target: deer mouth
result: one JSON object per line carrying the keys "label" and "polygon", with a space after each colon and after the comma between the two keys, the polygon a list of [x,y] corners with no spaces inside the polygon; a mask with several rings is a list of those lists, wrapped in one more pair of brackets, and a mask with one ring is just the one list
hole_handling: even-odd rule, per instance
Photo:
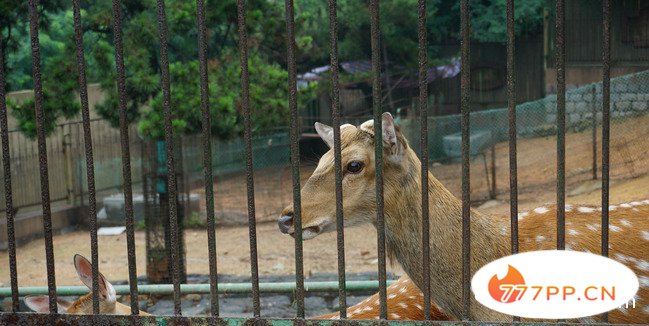
{"label": "deer mouth", "polygon": [[[320,234],[322,231],[322,227],[317,225],[316,226],[312,226],[303,228],[302,231],[302,239],[304,240],[308,240],[313,238]],[[295,238],[295,232],[290,232],[291,237]]]}

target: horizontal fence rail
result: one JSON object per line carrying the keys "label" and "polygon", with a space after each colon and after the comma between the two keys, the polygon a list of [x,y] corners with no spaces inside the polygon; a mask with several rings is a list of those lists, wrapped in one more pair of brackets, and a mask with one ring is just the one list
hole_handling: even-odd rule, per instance
{"label": "horizontal fence rail", "polygon": [[[304,129],[299,123],[295,7],[292,0],[285,0],[286,49],[289,119],[290,172],[294,228],[295,282],[260,283],[255,194],[255,170],[251,104],[250,99],[249,42],[246,0],[236,0],[236,19],[240,68],[240,107],[243,118],[243,144],[242,160],[228,163],[244,165],[251,283],[218,283],[214,175],[215,158],[226,154],[214,149],[210,127],[211,117],[208,72],[208,38],[205,1],[196,0],[200,89],[202,176],[206,201],[209,284],[183,284],[183,230],[179,195],[183,193],[178,178],[177,145],[173,127],[172,87],[169,68],[169,34],[164,0],[156,1],[159,50],[160,86],[163,96],[164,142],[163,152],[165,177],[162,194],[155,199],[168,213],[171,253],[167,262],[172,267],[171,284],[138,284],[136,260],[135,217],[130,147],[132,143],[127,115],[127,75],[125,67],[121,0],[113,0],[111,13],[115,52],[115,85],[118,97],[120,147],[127,247],[128,285],[114,286],[117,295],[129,295],[130,316],[104,316],[100,309],[100,268],[104,268],[98,253],[97,218],[97,153],[93,149],[93,128],[89,110],[80,1],[73,1],[75,39],[82,118],[77,134],[82,137],[88,200],[91,260],[92,316],[65,316],[57,303],[57,297],[85,295],[89,288],[80,286],[56,286],[51,202],[66,199],[50,189],[51,167],[56,163],[49,159],[45,123],[39,35],[39,4],[37,0],[29,0],[29,32],[32,58],[37,138],[37,151],[23,158],[39,160],[40,202],[27,205],[42,204],[47,287],[19,287],[14,223],[16,204],[21,205],[13,196],[18,190],[12,183],[12,161],[6,107],[4,48],[0,48],[0,120],[9,260],[10,287],[0,288],[0,297],[11,297],[11,312],[0,313],[0,324],[47,324],[55,322],[74,324],[113,323],[202,324],[271,323],[277,325],[315,325],[321,322],[305,320],[305,292],[337,292],[340,323],[348,323],[346,293],[356,291],[378,291],[378,318],[382,323],[391,318],[387,288],[396,282],[387,280],[387,266],[386,222],[389,200],[385,198],[384,169],[389,158],[384,157],[383,106],[382,87],[390,88],[387,70],[386,50],[382,47],[380,0],[368,1],[371,55],[371,77],[375,172],[374,176],[378,257],[376,262],[378,281],[346,281],[345,266],[344,166],[341,130],[337,0],[328,0],[331,100],[331,109],[334,168],[335,213],[338,280],[328,282],[305,282],[302,231],[302,207],[300,168],[300,138]],[[460,108],[459,123],[461,142],[461,223],[456,236],[462,239],[457,274],[462,283],[460,305],[449,312],[464,324],[474,324],[475,308],[471,295],[472,258],[481,248],[471,247],[471,235],[481,231],[471,230],[471,160],[472,111],[471,0],[459,0],[460,46]],[[421,198],[421,234],[412,235],[421,245],[422,275],[416,275],[423,285],[424,320],[431,325],[431,303],[436,303],[430,272],[433,251],[429,210],[429,178],[431,155],[429,148],[428,39],[426,1],[418,0],[418,81],[419,135]],[[557,87],[556,104],[556,249],[565,250],[566,150],[566,0],[557,0],[555,10],[555,61]],[[512,254],[519,253],[517,119],[517,82],[515,72],[515,0],[506,0],[506,81],[507,107],[501,112],[507,116],[510,245]],[[602,132],[601,255],[609,256],[610,127],[611,111],[611,0],[602,0]],[[261,293],[293,293],[296,319],[273,319],[261,314]],[[219,294],[251,293],[253,319],[220,318]],[[139,316],[139,295],[173,295],[174,316],[157,317]],[[210,317],[183,317],[182,294],[210,294]],[[48,295],[49,314],[26,314],[19,312],[19,296]]]}

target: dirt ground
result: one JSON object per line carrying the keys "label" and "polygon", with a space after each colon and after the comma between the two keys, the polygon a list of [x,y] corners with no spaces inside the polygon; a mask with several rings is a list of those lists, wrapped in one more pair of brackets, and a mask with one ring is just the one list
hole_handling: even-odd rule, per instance
{"label": "dirt ground", "polygon": [[[282,208],[291,203],[290,171],[285,169],[257,171],[255,175],[259,225],[257,229],[260,274],[293,274],[295,269],[293,239],[278,232],[274,219]],[[649,136],[649,117],[645,116],[614,125],[611,144],[611,173],[610,202],[614,204],[649,198],[649,147],[646,140]],[[518,148],[519,210],[524,211],[555,201],[556,142],[554,137],[519,140]],[[590,132],[568,134],[566,138],[567,203],[599,204],[601,200],[600,180],[591,180],[591,167],[592,158]],[[476,207],[481,205],[484,212],[491,214],[509,214],[508,144],[504,142],[496,145],[496,158],[498,193],[496,199],[485,203],[488,197],[485,169],[480,158],[472,162],[472,198]],[[250,275],[250,263],[248,229],[244,226],[220,226],[217,231],[218,273]],[[345,237],[347,270],[351,272],[372,272],[377,270],[376,231],[370,225],[346,230]],[[73,254],[79,253],[89,256],[89,233],[78,231],[54,237],[57,285],[80,285],[72,264]],[[306,274],[325,272],[337,273],[336,233],[329,233],[304,243],[304,269]],[[43,286],[47,284],[43,240],[39,239],[17,249],[19,286]],[[224,215],[234,224],[245,219],[245,179],[235,177],[216,181],[217,212],[222,220]],[[124,280],[128,278],[125,235],[99,237],[100,271],[111,280]],[[206,230],[188,230],[185,237],[188,273],[209,273]],[[454,194],[459,195],[460,185],[460,164],[433,165],[432,171]],[[145,252],[144,233],[139,231],[136,235],[138,275],[145,275]],[[0,252],[0,287],[9,285],[9,276],[7,252]],[[300,171],[303,182],[310,175],[314,164],[305,164]],[[388,266],[388,272],[403,273],[399,266]],[[631,134],[616,133],[615,130],[634,130]],[[197,193],[203,194],[202,189],[195,189]]]}

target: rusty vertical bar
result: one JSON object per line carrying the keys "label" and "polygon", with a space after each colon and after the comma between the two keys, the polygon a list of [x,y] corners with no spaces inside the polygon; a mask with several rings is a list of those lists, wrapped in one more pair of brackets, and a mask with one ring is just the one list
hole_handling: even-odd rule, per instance
{"label": "rusty vertical bar", "polygon": [[491,147],[490,153],[491,155],[491,176],[492,174],[490,189],[491,189],[490,194],[490,199],[495,199],[497,195],[496,166],[496,146],[495,142],[494,142]]}
{"label": "rusty vertical bar", "polygon": [[211,305],[211,315],[215,317],[219,317],[219,310],[217,268],[216,239],[215,228],[214,196],[211,139],[211,121],[209,105],[209,83],[207,61],[207,49],[208,45],[207,36],[207,32],[205,24],[205,13],[204,0],[196,0],[197,21],[198,35],[198,50],[200,73],[200,87],[202,119],[202,129],[203,169],[204,175],[207,221],[207,228],[209,261],[210,283]]}
{"label": "rusty vertical bar", "polygon": [[245,13],[245,0],[237,0],[239,42],[241,73],[241,85],[242,89],[241,102],[244,119],[244,129],[246,172],[246,181],[249,231],[251,264],[252,287],[253,299],[253,313],[254,317],[260,317],[259,280],[256,229],[254,191],[253,164],[251,121],[249,86],[248,51],[248,40],[246,28]]}
{"label": "rusty vertical bar", "polygon": [[[510,189],[510,223],[511,251],[513,255],[519,252],[518,234],[518,195],[517,172],[517,136],[516,113],[515,61],[515,21],[514,0],[507,0],[506,7],[507,51],[507,87],[509,127],[508,131],[509,147],[509,161],[510,177],[509,181]],[[513,317],[514,322],[520,321],[520,317]]]}
{"label": "rusty vertical bar", "polygon": [[179,232],[177,202],[177,183],[175,170],[174,147],[170,85],[168,50],[168,33],[164,0],[157,0],[157,9],[160,49],[160,57],[161,79],[163,95],[164,123],[164,138],[166,149],[167,190],[170,227],[171,241],[171,251],[172,279],[174,291],[174,309],[175,315],[182,315],[181,303],[180,282],[181,277],[180,264],[181,254],[180,256]]}
{"label": "rusty vertical bar", "polygon": [[383,193],[383,152],[382,129],[382,108],[381,79],[380,52],[380,33],[379,0],[370,0],[369,4],[370,10],[371,44],[372,84],[373,107],[374,129],[376,181],[377,220],[378,246],[378,267],[380,310],[380,319],[387,319],[386,265],[385,242],[384,198]]}
{"label": "rusty vertical bar", "polygon": [[36,115],[36,121],[39,163],[40,171],[40,179],[44,235],[48,285],[49,305],[49,309],[50,313],[58,313],[56,289],[55,269],[50,202],[48,165],[47,152],[46,136],[44,128],[45,119],[44,112],[44,103],[41,74],[41,65],[39,35],[39,23],[38,0],[29,0],[28,6],[32,56],[34,99]]}
{"label": "rusty vertical bar", "polygon": [[421,289],[424,294],[424,316],[426,320],[430,320],[430,255],[429,214],[428,175],[429,171],[428,164],[429,160],[428,145],[428,76],[427,72],[428,68],[427,53],[426,0],[418,0],[418,48],[419,70],[419,102],[420,124],[421,177],[422,217],[422,272],[423,288]]}
{"label": "rusty vertical bar", "polygon": [[300,138],[297,102],[296,64],[295,45],[294,7],[293,0],[285,0],[287,36],[287,57],[288,79],[288,87],[290,118],[290,141],[292,182],[294,215],[294,225],[296,284],[295,298],[297,306],[297,318],[304,318],[304,287],[303,254],[301,208],[300,179],[299,166],[300,162],[299,153],[299,142]]}
{"label": "rusty vertical bar", "polygon": [[596,87],[597,86],[593,85],[592,90],[592,101],[591,105],[592,111],[592,176],[593,180],[597,179],[598,166],[597,165],[597,117],[596,112],[597,114],[596,95]]}
{"label": "rusty vertical bar", "polygon": [[566,128],[565,105],[566,104],[565,67],[565,0],[556,0],[556,61],[557,83],[557,177],[556,198],[557,202],[556,206],[557,222],[557,249],[561,250],[565,249],[565,132]]}
{"label": "rusty vertical bar", "polygon": [[3,166],[6,216],[7,230],[8,252],[10,276],[10,281],[12,293],[12,312],[18,312],[20,304],[18,293],[18,288],[15,233],[14,225],[15,213],[13,203],[11,168],[10,164],[11,156],[9,145],[6,99],[6,77],[4,69],[4,48],[0,44],[0,135],[2,143],[2,152]]}
{"label": "rusty vertical bar", "polygon": [[340,102],[339,79],[338,38],[337,9],[337,0],[329,0],[330,46],[330,66],[332,89],[331,100],[331,104],[334,135],[334,144],[335,182],[336,207],[337,243],[338,257],[339,307],[340,319],[346,319],[347,299],[346,301],[345,280],[346,280],[345,269],[344,232],[343,198],[342,191],[342,180],[343,176],[342,171],[341,145],[340,136]]}
{"label": "rusty vertical bar", "polygon": [[470,17],[468,0],[461,0],[460,4],[461,16],[461,78],[460,82],[461,90],[461,125],[462,143],[461,147],[462,155],[462,255],[463,264],[462,273],[463,295],[463,312],[462,319],[466,320],[470,319],[470,209],[470,106]]}
{"label": "rusty vertical bar", "polygon": [[[602,6],[603,18],[602,25],[603,34],[602,49],[603,69],[602,92],[602,160],[601,167],[602,189],[602,212],[601,223],[602,227],[601,244],[601,254],[605,257],[609,257],[609,203],[610,151],[610,77],[611,23],[610,0],[602,0]],[[608,322],[608,312],[603,315],[603,322]]]}
{"label": "rusty vertical bar", "polygon": [[508,102],[509,124],[509,157],[510,179],[510,209],[511,231],[511,248],[512,254],[518,253],[518,220],[517,216],[518,212],[517,167],[517,136],[516,113],[516,99],[515,76],[515,37],[514,24],[515,20],[514,13],[514,0],[507,0],[507,88]]}
{"label": "rusty vertical bar", "polygon": [[[93,314],[99,314],[99,281],[98,273],[99,267],[98,250],[97,227],[96,195],[95,190],[93,149],[90,123],[85,61],[83,43],[83,34],[81,22],[80,5],[79,0],[73,0],[74,23],[77,61],[79,84],[79,92],[82,111],[83,129],[86,163],[89,199],[88,213],[91,243],[92,281],[92,300]],[[80,187],[81,195],[84,188]]]}
{"label": "rusty vertical bar", "polygon": [[121,6],[121,0],[113,0],[112,6],[114,42],[115,47],[116,78],[119,112],[120,140],[123,181],[125,215],[127,238],[127,248],[130,292],[131,300],[131,314],[135,315],[139,315],[138,302],[137,276],[135,244],[133,215],[132,184],[130,154],[129,133],[127,115],[127,99],[125,77],[124,55],[122,37]]}

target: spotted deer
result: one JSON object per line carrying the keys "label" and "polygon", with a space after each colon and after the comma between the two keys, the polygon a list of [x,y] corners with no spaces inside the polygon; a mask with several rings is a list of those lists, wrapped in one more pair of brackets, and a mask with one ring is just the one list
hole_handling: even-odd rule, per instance
{"label": "spotted deer", "polygon": [[[417,287],[407,275],[404,275],[396,282],[386,288],[387,296],[388,320],[409,320],[413,321],[425,319],[424,310],[423,306],[424,302],[423,292]],[[379,319],[380,315],[380,306],[378,292],[357,304],[347,308],[347,319],[356,320],[366,320]],[[431,305],[431,320],[452,320],[447,315],[434,305]],[[314,319],[339,319],[339,313],[338,312],[311,318]]]}
{"label": "spotted deer", "polygon": [[[397,260],[416,285],[423,288],[421,236],[421,163],[388,112],[382,115],[384,205],[386,244],[388,256]],[[462,203],[445,188],[430,172],[428,178],[429,216],[431,301],[453,318],[459,318],[463,312],[462,286]],[[636,308],[622,308],[610,312],[609,321],[617,323],[649,323],[649,199],[609,207],[610,215],[610,257],[630,267],[639,276],[640,288],[635,298]],[[376,225],[375,168],[373,120],[357,126],[346,124],[340,127],[343,174],[343,203],[344,223],[346,227],[368,223]],[[334,150],[329,150],[320,160],[318,166],[301,190],[303,239],[311,239],[322,233],[336,230],[336,209],[334,191]],[[488,216],[472,208],[470,213],[471,233],[471,275],[487,263],[510,254],[509,218]],[[601,208],[590,206],[567,206],[565,207],[566,235],[566,249],[600,254]],[[548,205],[519,215],[519,242],[521,251],[556,249],[556,206]],[[502,322],[511,321],[511,317],[487,308],[471,298],[470,318],[474,320]],[[283,211],[278,223],[283,233],[293,234],[293,206],[289,205]],[[333,147],[333,128],[316,122],[316,131],[329,147]]]}
{"label": "spotted deer", "polygon": [[[102,314],[131,315],[131,307],[117,302],[116,291],[109,281],[99,272],[99,306],[101,315]],[[92,292],[81,297],[75,301],[71,301],[57,297],[58,313],[77,314],[93,314]],[[92,289],[92,265],[86,258],[78,254],[74,255],[74,265],[80,279],[89,289]],[[40,295],[36,296],[29,296],[25,297],[25,304],[35,312],[44,313],[49,313],[49,297],[45,295]],[[151,315],[140,310],[139,315]]]}

